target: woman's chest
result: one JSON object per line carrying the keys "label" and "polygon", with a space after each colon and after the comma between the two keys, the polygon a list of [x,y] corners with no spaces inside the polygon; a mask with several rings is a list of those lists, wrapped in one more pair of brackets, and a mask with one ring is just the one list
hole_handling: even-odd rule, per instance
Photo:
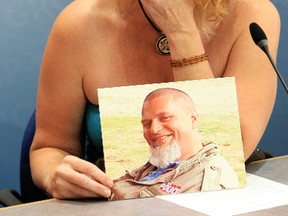
{"label": "woman's chest", "polygon": [[121,54],[113,54],[98,56],[93,63],[89,63],[90,65],[84,73],[83,80],[83,84],[85,93],[89,100],[93,102],[97,101],[97,97],[95,94],[98,88],[114,87],[134,85],[150,84],[155,83],[170,82],[174,81],[173,78],[172,68],[170,66],[169,57],[162,56],[158,56],[152,53],[151,55],[135,53],[127,53],[126,51]]}
{"label": "woman's chest", "polygon": [[[166,82],[173,82],[173,71],[170,65],[171,56],[163,56],[151,47],[147,45],[146,49],[142,47],[139,51],[135,46],[131,47],[124,44],[122,48],[118,46],[111,46],[108,50],[106,47],[103,51],[89,57],[86,62],[86,69],[83,74],[83,83],[85,94],[91,102],[97,103],[97,97],[96,93],[98,88],[148,84]],[[208,43],[205,49],[208,55],[210,65],[215,77],[222,77],[224,70],[225,70],[228,51],[219,49],[219,45],[212,43]],[[194,67],[192,65],[187,67]]]}

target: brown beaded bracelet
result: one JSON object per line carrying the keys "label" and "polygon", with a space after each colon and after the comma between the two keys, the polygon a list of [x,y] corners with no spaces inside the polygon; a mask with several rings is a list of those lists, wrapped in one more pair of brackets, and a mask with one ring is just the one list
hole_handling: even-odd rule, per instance
{"label": "brown beaded bracelet", "polygon": [[208,60],[208,54],[204,53],[206,54],[199,55],[189,58],[185,58],[178,60],[170,60],[171,66],[172,67],[180,67],[189,65],[198,63],[203,61]]}

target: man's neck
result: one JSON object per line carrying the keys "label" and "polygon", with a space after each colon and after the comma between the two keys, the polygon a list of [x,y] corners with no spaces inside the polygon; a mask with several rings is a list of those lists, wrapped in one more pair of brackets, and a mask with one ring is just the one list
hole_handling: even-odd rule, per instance
{"label": "man's neck", "polygon": [[178,159],[181,161],[185,161],[197,154],[203,147],[203,144],[201,139],[200,138],[198,139],[193,141],[192,144],[188,145],[187,144],[184,148],[182,147],[181,151],[182,153],[180,158]]}

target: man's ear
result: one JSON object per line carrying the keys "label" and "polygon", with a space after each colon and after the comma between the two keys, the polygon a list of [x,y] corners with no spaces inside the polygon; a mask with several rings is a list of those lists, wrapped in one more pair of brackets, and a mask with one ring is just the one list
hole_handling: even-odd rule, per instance
{"label": "man's ear", "polygon": [[198,121],[199,119],[199,114],[195,111],[193,111],[191,117],[192,119]]}
{"label": "man's ear", "polygon": [[193,111],[191,116],[192,120],[192,127],[193,129],[198,127],[199,119],[200,118],[198,113],[194,111]]}

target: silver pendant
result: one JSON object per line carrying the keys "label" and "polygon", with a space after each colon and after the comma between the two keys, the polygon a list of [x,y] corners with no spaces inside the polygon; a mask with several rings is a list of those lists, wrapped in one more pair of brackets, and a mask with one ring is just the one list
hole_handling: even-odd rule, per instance
{"label": "silver pendant", "polygon": [[170,51],[168,41],[166,35],[162,34],[158,39],[156,44],[156,48],[159,53],[163,55],[170,55]]}

